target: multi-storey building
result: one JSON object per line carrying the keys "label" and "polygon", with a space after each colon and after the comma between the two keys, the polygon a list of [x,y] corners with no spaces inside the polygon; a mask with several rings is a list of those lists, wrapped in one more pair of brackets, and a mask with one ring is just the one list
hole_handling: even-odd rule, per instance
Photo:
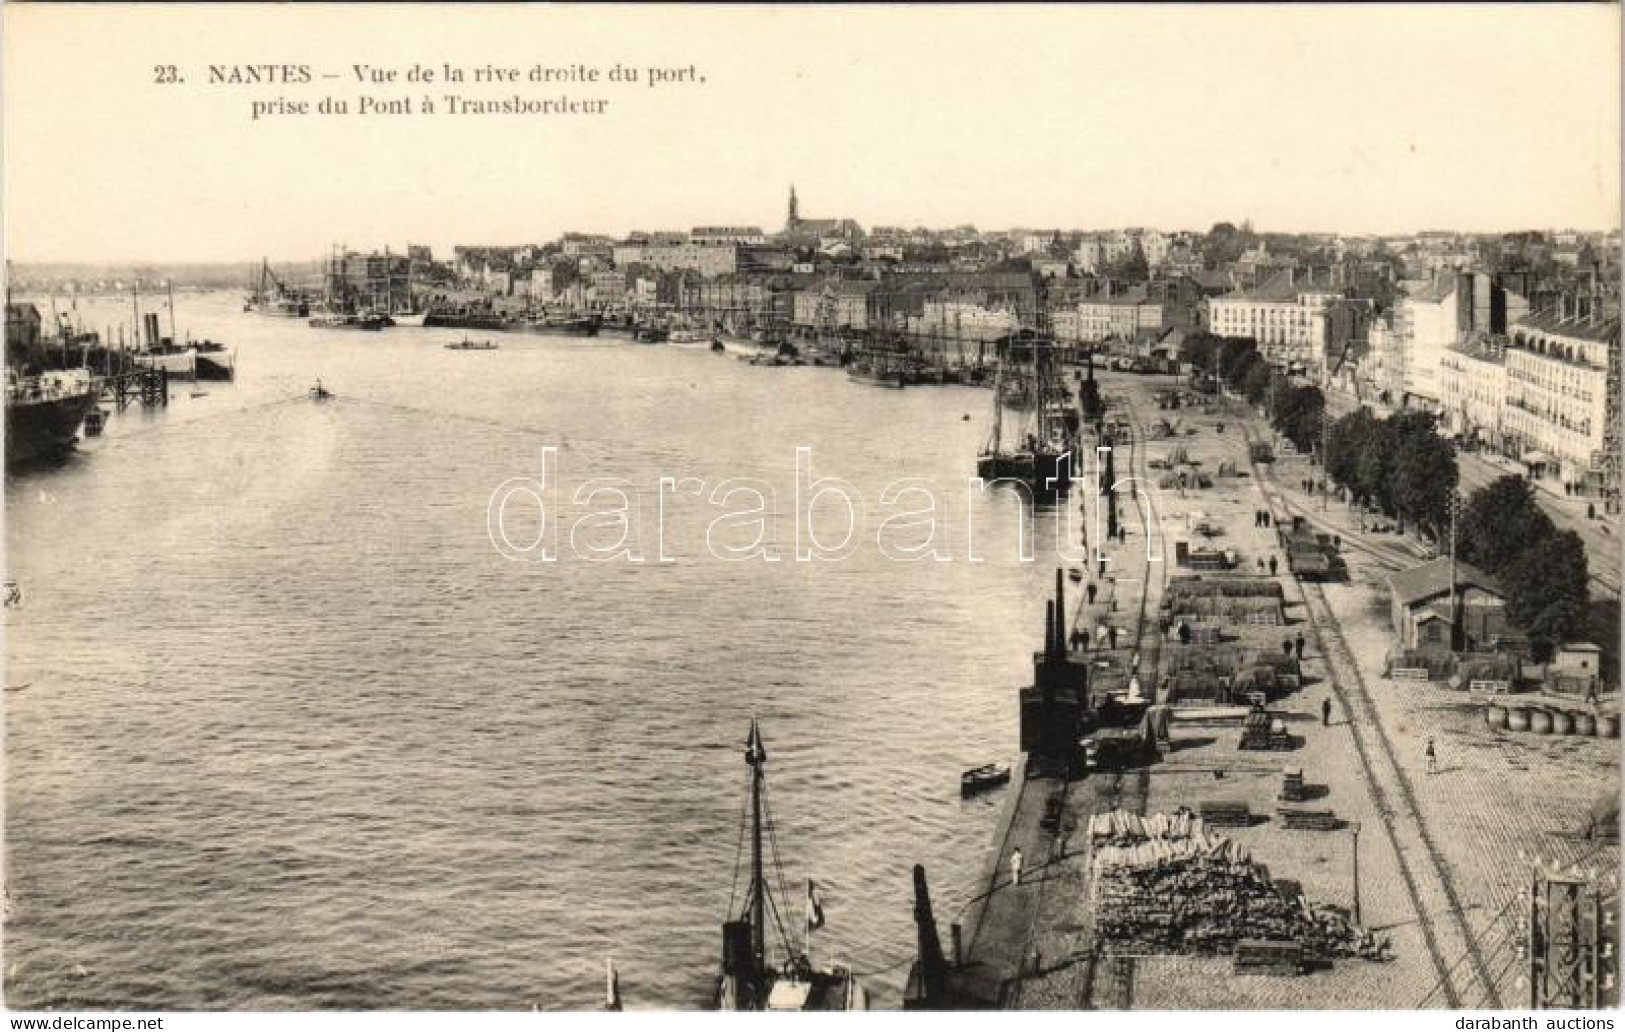
{"label": "multi-storey building", "polygon": [[1616,425],[1619,419],[1620,320],[1617,310],[1602,313],[1594,300],[1562,298],[1556,309],[1526,317],[1510,328],[1506,357],[1507,397],[1503,418],[1506,444],[1517,452],[1533,475],[1557,475],[1568,490],[1585,495],[1602,495],[1618,502]]}
{"label": "multi-storey building", "polygon": [[1019,315],[1011,308],[991,307],[985,300],[949,297],[938,297],[924,301],[921,315],[908,320],[909,332],[926,336],[942,336],[964,341],[991,341],[1015,331],[1020,325]]}
{"label": "multi-storey building", "polygon": [[1404,394],[1416,402],[1439,410],[1445,406],[1440,368],[1446,353],[1473,333],[1496,335],[1504,333],[1508,324],[1527,310],[1521,297],[1504,290],[1486,274],[1465,272],[1442,273],[1414,288],[1396,305],[1394,331],[1404,352]]}
{"label": "multi-storey building", "polygon": [[614,265],[623,268],[632,264],[642,264],[661,271],[693,270],[707,277],[730,275],[738,270],[738,247],[731,245],[682,244],[635,244],[617,245],[613,250]]}
{"label": "multi-storey building", "polygon": [[766,244],[766,236],[759,227],[749,226],[705,226],[692,228],[687,242],[702,246],[738,245],[745,246],[758,246]]}
{"label": "multi-storey building", "polygon": [[1504,447],[1502,415],[1506,404],[1508,385],[1504,338],[1475,334],[1445,351],[1440,362],[1441,414],[1443,428],[1452,435],[1497,449]]}
{"label": "multi-storey building", "polygon": [[1283,366],[1299,365],[1313,375],[1325,369],[1328,349],[1340,350],[1349,333],[1360,332],[1347,317],[1349,312],[1339,305],[1348,292],[1341,286],[1300,281],[1300,274],[1294,268],[1280,271],[1257,287],[1208,299],[1208,327],[1217,335],[1253,338],[1266,361]]}

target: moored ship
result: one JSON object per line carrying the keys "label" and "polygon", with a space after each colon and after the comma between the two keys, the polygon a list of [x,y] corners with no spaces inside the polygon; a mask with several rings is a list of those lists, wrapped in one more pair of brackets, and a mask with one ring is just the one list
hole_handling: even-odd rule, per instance
{"label": "moored ship", "polygon": [[378,331],[393,325],[392,318],[378,313],[366,313],[352,314],[332,312],[313,317],[309,321],[309,325],[315,328]]}
{"label": "moored ship", "polygon": [[[987,442],[977,459],[977,475],[984,480],[1011,480],[1027,486],[1033,499],[1048,500],[1069,493],[1073,474],[1072,452],[1078,421],[1065,400],[1068,396],[1055,374],[1053,344],[1028,329],[1006,340],[1007,350],[994,379],[994,419]],[[1024,414],[1014,433],[1005,428],[1004,410],[1008,406]],[[1013,379],[1020,387],[1013,393],[1006,381]]]}
{"label": "moored ship", "polygon": [[271,270],[267,260],[263,259],[258,281],[244,303],[244,312],[257,312],[265,315],[296,318],[304,318],[310,316],[311,308],[309,300],[302,294],[289,288],[279,280]]}
{"label": "moored ship", "polygon": [[6,388],[6,461],[8,469],[24,463],[56,461],[71,453],[76,445],[80,428],[88,414],[95,409],[99,395],[99,387],[86,369],[51,370],[36,376],[20,377],[8,369]]}
{"label": "moored ship", "polygon": [[[778,853],[774,829],[765,812],[765,765],[767,756],[757,723],[753,720],[744,754],[751,778],[749,815],[750,871],[743,908],[723,924],[723,960],[716,991],[716,1008],[731,1011],[844,1011],[868,1009],[867,990],[845,966],[814,967],[810,957],[810,934],[824,924],[822,903],[812,882],[807,883],[803,946],[797,950],[783,924],[789,910],[787,901],[774,902],[764,867],[764,834],[776,860]],[[780,957],[771,956],[767,924],[770,913],[781,945]]]}

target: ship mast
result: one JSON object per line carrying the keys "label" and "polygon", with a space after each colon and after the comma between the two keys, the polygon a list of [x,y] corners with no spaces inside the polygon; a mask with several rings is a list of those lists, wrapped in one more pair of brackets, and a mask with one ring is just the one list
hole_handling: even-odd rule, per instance
{"label": "ship mast", "polygon": [[747,753],[747,762],[752,769],[751,818],[752,859],[751,882],[748,897],[750,901],[751,946],[755,988],[759,990],[761,977],[766,970],[766,884],[763,869],[762,836],[762,804],[761,800],[766,756],[757,723],[753,719]]}
{"label": "ship mast", "polygon": [[1003,399],[1003,362],[996,367],[994,390],[994,417],[990,453],[998,456],[1001,452]]}
{"label": "ship mast", "polygon": [[178,345],[180,341],[175,315],[173,292],[173,277],[171,276],[166,279],[168,294],[168,305],[171,322],[171,342]]}

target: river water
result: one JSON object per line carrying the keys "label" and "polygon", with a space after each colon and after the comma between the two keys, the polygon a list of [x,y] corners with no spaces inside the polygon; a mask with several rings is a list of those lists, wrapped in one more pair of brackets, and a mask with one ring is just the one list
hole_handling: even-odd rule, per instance
{"label": "river water", "polygon": [[[179,386],[167,411],[126,410],[63,468],[7,478],[7,568],[25,595],[7,615],[5,992],[10,1007],[591,1009],[601,1001],[604,958],[614,957],[630,1008],[700,1008],[713,988],[748,782],[742,746],[752,716],[762,720],[789,929],[800,936],[803,878],[819,882],[828,923],[813,939],[815,961],[842,960],[864,974],[879,1005],[896,1005],[913,948],[910,867],[927,865],[942,931],[973,893],[1001,796],[961,802],[957,772],[1016,752],[1015,689],[1027,680],[1054,564],[1017,561],[1018,499],[968,489],[991,395],[971,388],[876,389],[833,370],[759,368],[705,351],[535,334],[496,335],[497,352],[448,352],[457,330],[332,331],[240,312],[233,295],[179,297],[180,328],[238,348],[239,382]],[[722,561],[705,548],[704,529],[723,509],[691,495],[659,497],[661,477],[753,478],[772,493],[768,529],[781,561]],[[794,562],[796,448],[811,448],[813,474],[844,477],[869,506],[858,547],[842,562]],[[501,555],[488,529],[491,495],[507,479],[536,476],[551,446],[555,563]],[[885,486],[904,476],[934,481],[947,561],[903,562],[883,554],[874,537]],[[620,478],[644,561],[589,562],[568,552],[615,539],[572,494],[590,478]],[[502,529],[522,548],[540,527],[529,495],[511,498]],[[86,326],[128,324],[130,301],[79,302]],[[821,543],[839,542],[844,524],[827,497],[812,510]],[[728,524],[713,539],[739,546],[753,534]],[[316,376],[337,396],[319,405],[305,395]],[[1052,514],[1038,513],[1035,537],[1042,557]]]}

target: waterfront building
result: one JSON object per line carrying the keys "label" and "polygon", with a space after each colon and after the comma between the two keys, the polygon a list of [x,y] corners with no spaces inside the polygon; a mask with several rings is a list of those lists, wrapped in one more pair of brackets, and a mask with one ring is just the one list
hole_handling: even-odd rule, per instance
{"label": "waterfront building", "polygon": [[1467,272],[1437,273],[1432,279],[1411,289],[1396,305],[1393,328],[1404,354],[1404,393],[1410,400],[1439,412],[1445,405],[1440,369],[1446,353],[1473,333],[1503,334],[1510,320],[1518,317],[1527,308],[1522,298],[1503,289],[1486,274]]}
{"label": "waterfront building", "polygon": [[[353,307],[369,307],[388,312],[394,302],[405,302],[410,291],[412,262],[408,255],[394,254],[387,251],[364,254],[338,247],[328,256],[324,271],[324,289],[326,298],[334,304]],[[479,265],[482,274],[487,266]]]}
{"label": "waterfront building", "polygon": [[1248,337],[1257,341],[1261,355],[1272,363],[1286,368],[1296,364],[1312,374],[1325,369],[1329,349],[1336,354],[1357,330],[1354,311],[1339,303],[1347,296],[1346,288],[1334,283],[1314,283],[1294,269],[1281,270],[1258,287],[1208,299],[1208,329],[1221,336]]}
{"label": "waterfront building", "polygon": [[626,292],[626,274],[620,271],[599,271],[591,274],[589,283],[595,300],[600,303],[617,303],[624,300]]}
{"label": "waterfront building", "polygon": [[1134,340],[1142,329],[1161,331],[1167,325],[1167,307],[1148,298],[1145,287],[1135,287],[1118,293],[1108,281],[1102,293],[1082,300],[1077,305],[1077,341],[1082,342],[1102,342],[1110,339]]}
{"label": "waterfront building", "polygon": [[1510,328],[1506,356],[1507,399],[1503,415],[1505,443],[1536,476],[1551,474],[1560,478],[1567,491],[1618,501],[1618,454],[1620,323],[1617,308],[1605,312],[1593,299],[1563,297],[1554,309],[1524,318]]}
{"label": "waterfront building", "polygon": [[1441,359],[1440,374],[1442,427],[1447,434],[1499,449],[1503,446],[1502,417],[1508,391],[1508,384],[1504,337],[1475,334],[1446,350]]}
{"label": "waterfront building", "polygon": [[942,296],[925,300],[920,316],[907,320],[910,333],[926,336],[941,336],[970,341],[992,341],[1016,331],[1021,325],[1018,313],[1010,308],[1000,307],[986,300],[984,295],[973,293],[955,296]]}
{"label": "waterfront building", "polygon": [[624,244],[615,246],[611,252],[614,265],[621,268],[634,264],[642,264],[661,271],[691,270],[708,277],[731,275],[739,270],[739,248],[733,245],[710,245],[690,243],[674,244]]}

